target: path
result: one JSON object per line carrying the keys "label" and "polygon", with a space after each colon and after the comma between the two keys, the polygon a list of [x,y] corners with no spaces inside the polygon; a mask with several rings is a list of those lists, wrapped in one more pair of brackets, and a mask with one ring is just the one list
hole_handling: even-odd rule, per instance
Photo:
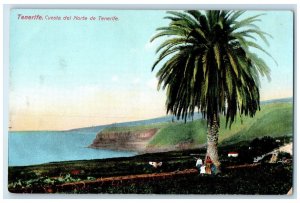
{"label": "path", "polygon": [[268,155],[274,154],[278,154],[280,152],[284,152],[288,153],[292,155],[293,153],[293,143],[291,142],[287,144],[275,149],[272,151],[262,155],[255,158],[254,157],[254,162],[256,163],[261,161],[262,159]]}
{"label": "path", "polygon": [[173,178],[176,177],[190,175],[194,175],[198,174],[198,173],[197,169],[186,169],[181,171],[167,172],[148,174],[129,175],[123,176],[108,177],[104,178],[99,178],[95,180],[89,181],[83,181],[77,182],[67,183],[60,185],[57,186],[57,190],[60,191],[66,191],[82,188],[93,186],[92,187],[107,185],[105,184],[117,185],[128,182],[136,181],[138,180],[145,181],[161,179]]}
{"label": "path", "polygon": [[[88,187],[92,187],[94,188],[98,186],[109,185],[119,185],[125,183],[136,181],[146,181],[155,180],[166,179],[183,176],[190,175],[196,175],[199,173],[197,169],[193,168],[189,169],[187,169],[179,171],[167,172],[158,173],[133,175],[119,176],[111,177],[99,178],[95,180],[74,182],[61,184],[56,187],[57,191],[71,191],[75,189],[83,189]],[[260,165],[259,163],[255,164],[247,164],[231,166],[227,167],[229,169],[254,167]]]}
{"label": "path", "polygon": [[293,155],[293,143],[288,143],[290,144],[287,144],[283,146],[282,146],[277,150],[281,152],[291,153],[289,154]]}

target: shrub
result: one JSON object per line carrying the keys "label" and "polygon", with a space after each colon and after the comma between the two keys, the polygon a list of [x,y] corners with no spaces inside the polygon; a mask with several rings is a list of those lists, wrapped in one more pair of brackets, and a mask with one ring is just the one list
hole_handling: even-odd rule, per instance
{"label": "shrub", "polygon": [[255,156],[262,155],[269,152],[278,147],[279,147],[279,145],[274,138],[268,136],[261,138],[262,139],[256,138],[250,143],[251,151],[252,156]]}

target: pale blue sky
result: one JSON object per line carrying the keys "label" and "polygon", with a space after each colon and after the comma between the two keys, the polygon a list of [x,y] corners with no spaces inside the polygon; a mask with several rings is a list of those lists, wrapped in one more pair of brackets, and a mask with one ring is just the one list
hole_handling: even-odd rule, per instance
{"label": "pale blue sky", "polygon": [[[155,52],[158,42],[148,43],[156,28],[168,24],[168,20],[162,19],[166,15],[165,11],[87,10],[12,10],[10,22],[10,116],[11,125],[15,129],[62,129],[142,119],[165,115],[164,105],[165,101],[164,91],[156,92],[155,72],[151,72],[151,67],[156,58]],[[259,11],[258,13],[266,13],[257,24],[266,32],[270,33],[274,38],[269,39],[270,46],[263,45],[268,52],[277,60],[278,66],[269,58],[262,54],[271,69],[271,83],[262,78],[261,91],[262,100],[286,97],[292,97],[293,79],[293,16],[291,11]],[[57,16],[108,16],[106,17],[117,16],[119,20],[115,22],[91,21],[22,21],[17,19],[18,14],[26,15]],[[254,15],[258,12],[249,11],[243,16]],[[25,118],[29,123],[20,124]]]}

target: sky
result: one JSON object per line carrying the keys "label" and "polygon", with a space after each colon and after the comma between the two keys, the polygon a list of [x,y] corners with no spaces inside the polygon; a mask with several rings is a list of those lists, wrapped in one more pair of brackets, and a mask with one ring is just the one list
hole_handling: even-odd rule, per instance
{"label": "sky", "polygon": [[[169,21],[163,18],[167,14],[162,10],[45,10],[29,10],[12,10],[10,18],[10,47],[9,82],[9,118],[11,130],[60,130],[153,118],[165,115],[165,92],[157,89],[156,70],[151,72],[152,65],[156,59],[155,51],[160,41],[149,42],[151,38],[156,32],[156,28],[168,25]],[[272,35],[268,46],[257,40],[273,57],[277,62],[277,66],[273,60],[262,53],[257,53],[264,58],[271,70],[271,81],[261,77],[261,99],[266,100],[293,96],[293,13],[289,11],[248,11],[243,17],[251,16],[260,13],[265,13],[257,24],[264,31]],[[50,17],[85,16],[88,20],[47,20],[46,16]],[[20,14],[24,16],[41,15],[45,20],[20,20]],[[107,17],[116,17],[118,21],[99,21],[98,16]],[[93,15],[97,20],[89,20]]]}

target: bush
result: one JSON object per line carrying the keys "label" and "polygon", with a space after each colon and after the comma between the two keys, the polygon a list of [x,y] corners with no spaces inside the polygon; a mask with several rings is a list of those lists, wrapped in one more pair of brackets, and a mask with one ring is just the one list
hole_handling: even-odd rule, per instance
{"label": "bush", "polygon": [[291,159],[292,158],[291,154],[290,154],[286,152],[280,152],[278,155],[278,159]]}
{"label": "bush", "polygon": [[251,151],[252,156],[257,156],[262,155],[269,152],[278,147],[279,147],[279,145],[274,138],[268,136],[261,138],[262,139],[256,138],[250,143]]}

